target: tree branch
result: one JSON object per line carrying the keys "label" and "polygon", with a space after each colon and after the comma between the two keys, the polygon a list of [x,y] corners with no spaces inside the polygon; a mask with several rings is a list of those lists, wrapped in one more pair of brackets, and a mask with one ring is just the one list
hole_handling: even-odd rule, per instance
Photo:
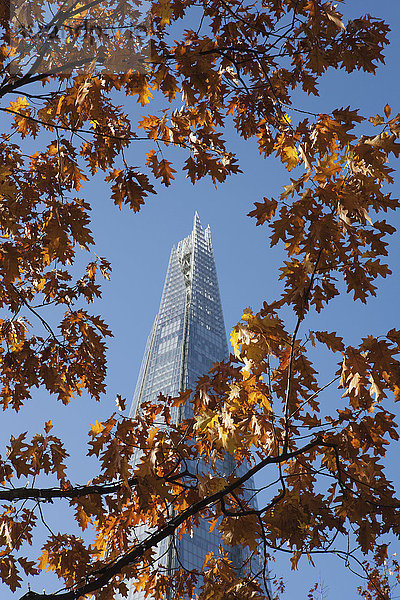
{"label": "tree branch", "polygon": [[87,575],[85,583],[63,593],[49,594],[41,594],[30,590],[19,600],[73,600],[77,600],[82,596],[89,594],[108,584],[114,576],[118,574],[125,567],[133,564],[142,558],[147,551],[156,546],[163,540],[171,535],[188,519],[199,513],[204,509],[218,502],[251,478],[267,465],[285,462],[318,446],[323,442],[322,437],[318,437],[300,449],[274,456],[267,457],[249,470],[241,477],[236,479],[221,490],[200,500],[174,517],[161,528],[136,545],[128,552],[116,560]]}

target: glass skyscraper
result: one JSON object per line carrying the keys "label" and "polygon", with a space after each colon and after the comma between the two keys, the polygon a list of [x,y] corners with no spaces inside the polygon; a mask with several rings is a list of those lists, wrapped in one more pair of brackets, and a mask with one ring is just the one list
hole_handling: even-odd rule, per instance
{"label": "glass skyscraper", "polygon": [[[144,401],[153,400],[161,393],[165,396],[176,396],[180,392],[189,388],[194,389],[198,378],[206,373],[215,362],[227,359],[229,355],[212,245],[210,228],[203,229],[196,212],[191,234],[172,248],[159,310],[154,322],[146,347],[134,395],[131,414],[135,415]],[[208,522],[202,520],[191,536],[187,535],[172,545],[168,539],[158,547],[159,565],[167,569],[182,566],[188,569],[201,569],[206,555],[212,550],[217,555],[221,538],[216,527],[211,533]],[[190,404],[186,404],[182,415],[182,407],[173,409],[172,417],[175,421],[192,416]],[[239,567],[242,557],[239,548],[230,548],[229,553],[234,565]],[[228,454],[221,469],[226,474],[232,472],[235,467],[232,457]],[[142,594],[131,590],[128,600],[138,600],[142,598]],[[242,470],[236,466],[236,472]]]}
{"label": "glass skyscraper", "polygon": [[194,388],[197,379],[209,370],[214,362],[224,360],[229,356],[212,245],[210,228],[202,229],[199,217],[196,212],[191,234],[172,248],[159,311],[156,317],[147,344],[134,396],[132,407],[133,412],[139,410],[142,402],[156,398],[159,393],[173,396],[188,388]]}

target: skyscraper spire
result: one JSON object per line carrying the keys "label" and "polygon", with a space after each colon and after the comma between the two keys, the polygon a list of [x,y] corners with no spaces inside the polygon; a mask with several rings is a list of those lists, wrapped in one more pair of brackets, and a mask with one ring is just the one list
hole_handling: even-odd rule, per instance
{"label": "skyscraper spire", "polygon": [[195,211],[193,227],[193,231],[194,229],[195,231],[196,227],[200,226],[201,229],[201,222],[197,211]]}

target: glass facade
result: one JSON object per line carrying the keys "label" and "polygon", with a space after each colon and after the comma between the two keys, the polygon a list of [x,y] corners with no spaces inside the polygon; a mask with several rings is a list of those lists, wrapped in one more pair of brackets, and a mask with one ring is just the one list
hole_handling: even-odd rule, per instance
{"label": "glass facade", "polygon": [[159,311],[147,342],[132,405],[132,412],[139,410],[142,402],[156,398],[160,393],[173,396],[188,388],[194,388],[198,378],[209,370],[214,362],[225,360],[229,356],[212,246],[210,228],[203,230],[196,212],[192,233],[172,248]]}
{"label": "glass facade", "polygon": [[[172,248],[159,311],[147,342],[132,405],[132,415],[139,411],[142,402],[156,398],[161,393],[165,396],[173,396],[188,388],[194,389],[197,379],[208,371],[215,362],[225,360],[229,356],[209,226],[204,231],[196,212],[191,234]],[[170,540],[165,540],[158,549],[160,565],[169,568],[201,569],[205,557],[211,550],[218,555],[218,547],[221,541],[217,528],[210,532],[209,522],[202,521],[192,534],[184,536],[172,545]],[[228,456],[221,467],[222,472],[241,471],[245,466],[235,468],[232,457]],[[240,566],[242,558],[239,548],[231,548],[230,555],[236,567]],[[143,594],[131,590],[128,596],[129,600],[142,600]],[[191,405],[186,403],[184,417],[191,418]],[[183,417],[177,408],[172,416],[175,421]],[[207,470],[204,464],[191,465],[201,472]],[[137,531],[138,539],[145,533]]]}

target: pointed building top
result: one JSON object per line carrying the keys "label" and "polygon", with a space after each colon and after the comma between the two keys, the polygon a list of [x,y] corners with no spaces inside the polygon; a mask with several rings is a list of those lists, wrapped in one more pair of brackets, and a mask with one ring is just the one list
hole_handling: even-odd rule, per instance
{"label": "pointed building top", "polygon": [[201,222],[197,211],[196,211],[194,216],[193,229],[194,230],[196,230],[198,228],[202,229]]}
{"label": "pointed building top", "polygon": [[204,231],[197,211],[195,211],[193,226],[192,234],[191,235],[192,237],[204,239],[204,240],[208,245],[210,249],[212,249],[211,236],[211,231],[209,224]]}

